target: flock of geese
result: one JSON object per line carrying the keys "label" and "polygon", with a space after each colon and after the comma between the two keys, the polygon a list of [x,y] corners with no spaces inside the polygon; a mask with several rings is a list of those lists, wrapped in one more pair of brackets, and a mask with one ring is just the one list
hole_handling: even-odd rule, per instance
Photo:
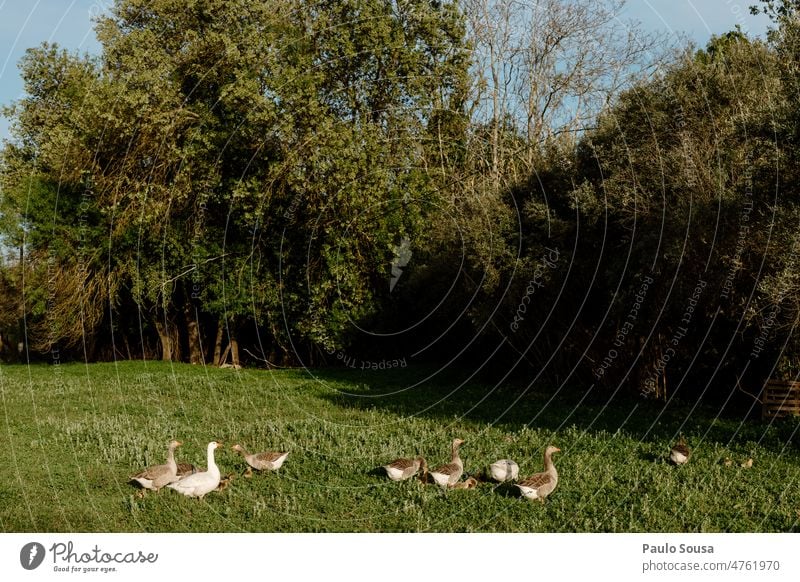
{"label": "flock of geese", "polygon": [[[157,491],[165,486],[175,490],[189,497],[202,498],[210,492],[225,486],[218,466],[215,461],[215,450],[223,445],[213,440],[207,447],[207,470],[201,470],[189,463],[175,463],[175,450],[183,444],[179,441],[173,440],[169,442],[167,462],[161,465],[151,466],[131,477],[131,481],[135,482],[145,490]],[[249,454],[242,445],[236,444],[231,448],[242,455],[247,466],[245,477],[251,477],[253,469],[260,471],[269,470],[278,471],[290,453],[286,452],[268,452]]]}
{"label": "flock of geese", "polygon": [[[408,458],[399,458],[381,467],[391,481],[404,481],[416,476],[424,483],[432,481],[445,491],[449,489],[473,489],[479,481],[491,479],[499,483],[514,482],[522,497],[542,502],[554,491],[558,483],[558,474],[551,455],[562,451],[555,446],[549,445],[544,452],[544,470],[518,482],[519,465],[511,459],[501,459],[489,465],[489,472],[476,476],[470,476],[463,482],[464,466],[458,450],[466,442],[458,437],[451,442],[451,462],[429,469],[424,457]],[[227,480],[223,480],[215,460],[215,450],[223,445],[213,440],[207,447],[207,469],[201,470],[189,463],[175,463],[175,450],[183,444],[179,441],[173,440],[169,442],[167,463],[149,467],[131,477],[131,481],[136,483],[144,489],[156,491],[166,486],[187,496],[201,499],[210,492],[226,486]],[[242,455],[247,466],[245,477],[252,477],[252,471],[277,471],[287,459],[288,452],[266,452],[251,454],[241,445],[235,444],[230,448]],[[679,465],[685,464],[691,456],[691,452],[682,436],[671,449],[669,458],[672,463]]]}
{"label": "flock of geese", "polygon": [[[216,441],[210,442],[207,447],[207,469],[202,470],[188,463],[176,463],[175,450],[183,444],[175,439],[169,443],[166,463],[149,467],[131,477],[131,481],[136,483],[144,490],[157,491],[165,486],[189,497],[200,498],[226,484],[215,461],[215,451],[223,445]],[[394,481],[404,481],[420,474],[421,482],[428,482],[429,478],[442,489],[472,489],[479,481],[475,476],[461,482],[465,470],[458,451],[465,441],[457,438],[452,441],[450,462],[429,470],[424,457],[396,459],[383,467],[388,478]],[[555,489],[558,482],[558,474],[551,456],[561,450],[554,446],[547,446],[544,456],[545,470],[515,484],[524,498],[543,501]],[[242,455],[247,466],[245,476],[250,477],[254,469],[258,471],[278,471],[286,459],[289,452],[264,452],[250,455],[242,445],[236,444],[230,448]],[[519,466],[512,460],[502,458],[489,466],[491,478],[498,482],[515,481],[519,475]]]}
{"label": "flock of geese", "polygon": [[[423,483],[430,479],[444,490],[451,489],[471,489],[477,486],[478,481],[487,479],[487,475],[471,476],[462,483],[461,478],[464,473],[463,463],[459,455],[459,450],[464,441],[457,438],[452,443],[450,462],[429,470],[424,457],[397,459],[382,467],[392,481],[402,481],[418,475]],[[544,471],[533,475],[515,484],[522,496],[531,500],[538,500],[543,503],[545,498],[556,489],[558,481],[558,473],[551,456],[561,450],[553,445],[546,447],[544,455]],[[489,465],[489,475],[495,482],[502,483],[517,480],[519,475],[519,465],[511,459],[501,459]]]}

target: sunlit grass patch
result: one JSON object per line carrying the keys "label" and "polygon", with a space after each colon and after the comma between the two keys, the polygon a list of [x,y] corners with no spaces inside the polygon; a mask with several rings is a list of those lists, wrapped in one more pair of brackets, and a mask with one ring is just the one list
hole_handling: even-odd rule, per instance
{"label": "sunlit grass patch", "polygon": [[[702,408],[690,415],[685,408],[672,407],[664,412],[646,403],[577,404],[575,397],[528,394],[509,407],[519,393],[507,388],[484,399],[491,387],[438,377],[406,390],[420,376],[413,371],[368,373],[340,371],[236,371],[157,363],[128,363],[61,366],[58,374],[49,366],[1,368],[4,446],[0,452],[5,477],[0,484],[0,525],[4,531],[532,531],[790,531],[797,529],[800,504],[800,454],[792,439],[797,422],[788,420],[770,427],[759,422],[716,418],[715,411]],[[517,460],[523,477],[542,470],[543,447],[553,442],[564,451],[555,457],[560,484],[544,505],[519,499],[511,487],[482,483],[477,489],[446,492],[417,481],[389,482],[375,468],[396,457],[423,454],[431,465],[449,461],[449,443],[455,435],[467,441],[462,450],[466,472],[475,476],[500,457]],[[219,439],[226,445],[216,456],[222,473],[235,475],[229,487],[198,502],[166,490],[139,498],[127,478],[145,465],[163,463],[170,438],[183,440],[177,460],[205,466],[206,442]],[[229,447],[238,441],[252,450],[290,450],[289,458],[279,472],[243,477],[244,462]],[[666,454],[680,428],[694,451],[690,463],[680,467],[669,465]],[[739,466],[747,457],[755,459],[752,469]]]}

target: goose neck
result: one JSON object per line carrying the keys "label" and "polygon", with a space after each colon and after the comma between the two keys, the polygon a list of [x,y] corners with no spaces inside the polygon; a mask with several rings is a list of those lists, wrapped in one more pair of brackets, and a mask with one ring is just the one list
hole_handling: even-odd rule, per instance
{"label": "goose neck", "polygon": [[557,474],[557,472],[554,463],[553,463],[551,454],[546,453],[544,457],[545,472],[552,474]]}
{"label": "goose neck", "polygon": [[208,468],[208,472],[215,473],[219,473],[219,470],[215,462],[215,457],[214,452],[216,447],[211,445],[208,447],[207,460]]}
{"label": "goose neck", "polygon": [[461,464],[462,462],[459,455],[458,447],[454,445],[452,453],[451,460],[452,463]]}
{"label": "goose neck", "polygon": [[173,473],[177,473],[177,466],[174,455],[174,448],[170,447],[168,450],[167,464],[170,468]]}

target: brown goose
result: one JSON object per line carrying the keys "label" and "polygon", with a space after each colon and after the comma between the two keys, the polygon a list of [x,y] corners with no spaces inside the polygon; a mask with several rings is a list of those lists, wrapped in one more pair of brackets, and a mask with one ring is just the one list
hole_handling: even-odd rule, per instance
{"label": "brown goose", "polygon": [[396,481],[403,481],[415,475],[421,470],[424,476],[427,471],[427,465],[425,459],[420,456],[415,459],[401,458],[395,460],[388,464],[383,466],[389,479]]}
{"label": "brown goose", "polygon": [[478,484],[478,480],[474,477],[470,477],[462,482],[458,482],[451,487],[454,489],[475,489]]}
{"label": "brown goose", "polygon": [[544,459],[545,471],[531,476],[516,485],[524,497],[531,500],[538,500],[543,503],[545,498],[556,488],[558,481],[558,473],[552,461],[552,453],[561,452],[560,448],[551,445],[546,448],[544,455]]}
{"label": "brown goose", "polygon": [[682,435],[681,435],[677,443],[671,448],[669,460],[676,465],[681,465],[687,463],[690,457],[691,452]]}
{"label": "brown goose", "polygon": [[230,484],[234,479],[235,475],[231,473],[221,478],[216,490],[220,492],[225,490]]}
{"label": "brown goose", "polygon": [[245,476],[252,477],[252,468],[259,471],[270,470],[278,470],[282,465],[288,456],[289,452],[265,452],[253,454],[249,454],[242,445],[236,444],[231,448],[243,455],[248,467]]}
{"label": "brown goose", "polygon": [[177,474],[177,465],[174,458],[174,451],[183,444],[176,440],[172,440],[169,444],[167,462],[161,465],[151,466],[131,477],[131,481],[137,482],[142,488],[157,491],[170,483],[177,481],[179,477]]}
{"label": "brown goose", "polygon": [[459,456],[459,447],[465,443],[462,439],[456,438],[452,444],[452,449],[451,462],[440,466],[430,471],[430,474],[436,484],[445,489],[454,485],[459,481],[463,473],[463,463]]}

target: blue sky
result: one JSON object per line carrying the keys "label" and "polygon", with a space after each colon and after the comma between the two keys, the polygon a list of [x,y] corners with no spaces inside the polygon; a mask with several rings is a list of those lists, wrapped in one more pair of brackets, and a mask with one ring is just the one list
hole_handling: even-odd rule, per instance
{"label": "blue sky", "polygon": [[[0,104],[6,105],[21,96],[22,86],[17,65],[26,48],[36,46],[44,41],[56,42],[67,49],[96,53],[100,49],[93,32],[92,16],[106,9],[112,0],[0,0]],[[717,34],[730,30],[738,23],[751,35],[762,35],[766,30],[768,22],[766,17],[750,17],[748,7],[754,0],[630,0],[622,17],[640,20],[646,30],[662,30],[674,34],[683,33],[703,46],[712,34]],[[8,121],[0,116],[0,139],[8,137]]]}
{"label": "blue sky", "polygon": [[739,24],[745,32],[753,36],[762,36],[766,31],[770,21],[765,15],[751,16],[749,12],[749,5],[758,4],[758,0],[628,0],[624,15],[641,21],[646,30],[664,30],[674,34],[683,33],[703,47],[712,34],[718,34],[729,31]]}

